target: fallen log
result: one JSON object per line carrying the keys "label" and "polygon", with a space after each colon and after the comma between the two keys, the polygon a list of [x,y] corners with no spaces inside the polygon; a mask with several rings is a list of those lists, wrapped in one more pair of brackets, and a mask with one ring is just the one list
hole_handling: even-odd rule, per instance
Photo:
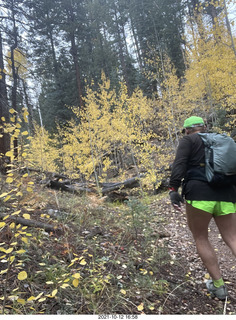
{"label": "fallen log", "polygon": [[[5,220],[10,220],[15,222],[16,224],[20,224],[25,226],[34,227],[38,228],[43,229],[47,232],[58,232],[62,233],[63,232],[61,228],[57,226],[53,226],[53,225],[38,221],[30,219],[25,219],[21,217],[13,216],[9,215],[9,217]],[[4,218],[7,216],[4,214],[0,213],[0,218]]]}
{"label": "fallen log", "polygon": [[102,193],[104,195],[112,191],[125,188],[133,188],[138,187],[140,186],[139,179],[141,178],[137,177],[132,177],[134,178],[130,178],[122,182],[115,183],[111,183],[103,184]]}
{"label": "fallen log", "polygon": [[[76,194],[80,194],[84,192],[91,193],[98,193],[98,191],[95,184],[81,183],[69,184],[68,180],[65,182],[61,182],[52,180],[48,180],[46,184],[47,187],[58,190],[65,191]],[[134,177],[126,180],[122,182],[106,183],[100,183],[99,185],[102,189],[101,191],[103,195],[113,191],[125,188],[129,188],[131,189],[137,187],[139,187],[139,177]]]}
{"label": "fallen log", "polygon": [[65,191],[75,194],[80,194],[86,192],[97,192],[95,189],[89,188],[83,186],[79,186],[78,184],[71,185],[73,184],[68,184],[68,182],[61,182],[50,180],[46,183],[46,186],[51,188],[54,189],[58,190]]}

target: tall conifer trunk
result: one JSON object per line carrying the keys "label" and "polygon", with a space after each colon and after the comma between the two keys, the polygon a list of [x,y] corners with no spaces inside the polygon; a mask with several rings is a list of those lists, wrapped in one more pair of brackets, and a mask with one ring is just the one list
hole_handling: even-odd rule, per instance
{"label": "tall conifer trunk", "polygon": [[5,167],[4,165],[7,158],[4,157],[5,153],[10,150],[10,138],[8,133],[4,133],[2,127],[3,123],[3,119],[4,117],[6,122],[9,122],[9,114],[7,96],[6,82],[5,78],[4,67],[3,52],[3,48],[1,30],[0,31],[0,126],[1,124],[0,133],[1,134],[0,141],[0,171],[1,173],[5,173]]}
{"label": "tall conifer trunk", "polygon": [[228,13],[226,5],[226,1],[224,0],[224,10],[225,12],[226,26],[231,39],[231,45],[234,52],[235,58],[236,56],[236,50],[234,42],[234,38],[233,37],[231,28],[228,16]]}
{"label": "tall conifer trunk", "polygon": [[70,50],[73,60],[75,71],[77,87],[78,95],[79,106],[82,108],[84,104],[82,96],[83,97],[81,80],[80,69],[78,61],[78,53],[76,43],[76,37],[75,33],[76,23],[75,17],[73,11],[73,6],[72,8],[73,2],[71,1],[68,5],[67,9],[68,21],[68,25],[70,26],[69,35],[71,46],[71,50]]}

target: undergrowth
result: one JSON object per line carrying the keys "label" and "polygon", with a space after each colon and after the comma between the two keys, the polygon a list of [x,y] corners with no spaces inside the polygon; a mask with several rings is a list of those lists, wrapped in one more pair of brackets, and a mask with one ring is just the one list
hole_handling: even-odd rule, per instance
{"label": "undergrowth", "polygon": [[[81,196],[53,191],[34,184],[31,196],[27,196],[16,204],[16,199],[9,199],[6,203],[2,195],[1,211],[4,215],[1,222],[0,253],[1,281],[0,298],[2,302],[0,309],[1,314],[93,314],[106,313],[110,314],[121,313],[126,314],[157,313],[170,289],[170,283],[165,279],[161,277],[160,269],[170,264],[170,257],[163,241],[161,246],[157,246],[158,232],[158,226],[163,225],[163,217],[153,212],[147,200],[135,198],[123,204],[115,204],[107,203],[105,199],[87,195]],[[13,220],[14,214],[18,216],[20,211],[21,218],[38,221],[55,226],[55,231],[48,232],[41,228],[25,226]]]}

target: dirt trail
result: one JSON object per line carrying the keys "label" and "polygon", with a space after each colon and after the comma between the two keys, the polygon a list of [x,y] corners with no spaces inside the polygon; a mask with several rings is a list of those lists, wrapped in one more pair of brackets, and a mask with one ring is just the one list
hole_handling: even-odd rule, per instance
{"label": "dirt trail", "polygon": [[[174,295],[166,305],[170,308],[170,313],[174,312],[172,308],[178,309],[174,306],[171,306],[171,301],[179,301],[179,305],[180,311],[175,313],[210,314],[236,314],[236,259],[223,241],[215,224],[213,218],[210,223],[209,228],[209,237],[212,244],[216,251],[221,270],[229,292],[229,298],[227,303],[211,298],[208,294],[204,284],[209,278],[209,276],[199,257],[198,257],[191,233],[188,228],[186,218],[185,209],[183,213],[176,212],[171,207],[167,201],[165,206],[166,210],[165,212],[168,218],[168,222],[165,228],[171,235],[168,242],[169,252],[173,258],[175,269],[175,277],[179,277],[180,283],[179,288],[175,290]],[[187,279],[190,281],[184,283]],[[183,280],[183,284],[181,284],[181,280]],[[167,309],[165,313],[169,313]]]}

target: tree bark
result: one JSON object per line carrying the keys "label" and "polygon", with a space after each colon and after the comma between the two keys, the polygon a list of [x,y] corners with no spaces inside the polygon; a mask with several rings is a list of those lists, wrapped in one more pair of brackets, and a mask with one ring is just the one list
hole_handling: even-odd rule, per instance
{"label": "tree bark", "polygon": [[231,45],[235,56],[236,58],[236,50],[234,42],[234,38],[233,37],[231,28],[228,16],[228,14],[226,5],[226,1],[224,0],[224,6],[225,16],[227,29],[231,39]]}
{"label": "tree bark", "polygon": [[4,133],[4,131],[2,127],[4,121],[1,119],[5,118],[6,123],[9,123],[9,113],[7,97],[6,81],[5,76],[4,68],[3,51],[3,46],[2,42],[1,29],[0,32],[0,127],[0,159],[0,171],[1,173],[5,173],[6,168],[5,167],[5,163],[9,161],[9,158],[4,157],[5,153],[10,150],[10,137],[8,133]]}
{"label": "tree bark", "polygon": [[76,20],[74,15],[72,6],[72,2],[68,3],[67,12],[68,24],[70,28],[69,35],[70,40],[71,44],[71,50],[70,50],[73,60],[75,71],[77,87],[78,94],[79,106],[82,108],[84,106],[82,88],[80,70],[78,60],[78,54],[76,44],[75,28]]}
{"label": "tree bark", "polygon": [[[62,232],[62,229],[56,226],[42,222],[30,219],[25,219],[21,217],[11,216],[10,215],[8,219],[13,221],[18,224],[24,225],[25,226],[34,227],[38,228],[43,229],[48,232]],[[0,213],[0,218],[4,218],[5,216],[5,214]]]}
{"label": "tree bark", "polygon": [[29,134],[32,135],[35,133],[34,123],[33,118],[33,108],[31,104],[30,105],[29,100],[27,92],[27,85],[25,80],[23,78],[22,80],[23,88],[25,99],[26,106],[29,114],[28,120],[29,122]]}
{"label": "tree bark", "polygon": [[[13,26],[13,27],[11,35],[13,39],[12,44],[10,48],[10,58],[11,62],[12,76],[13,82],[12,89],[11,106],[14,110],[18,111],[17,102],[17,95],[18,79],[18,75],[17,70],[15,66],[15,49],[17,49],[18,43],[18,30],[16,25],[14,1],[15,0],[11,0],[11,12],[12,16],[11,19]],[[17,158],[18,154],[18,141],[16,137],[13,142],[14,154],[14,158]],[[16,117],[17,119],[17,114]]]}

